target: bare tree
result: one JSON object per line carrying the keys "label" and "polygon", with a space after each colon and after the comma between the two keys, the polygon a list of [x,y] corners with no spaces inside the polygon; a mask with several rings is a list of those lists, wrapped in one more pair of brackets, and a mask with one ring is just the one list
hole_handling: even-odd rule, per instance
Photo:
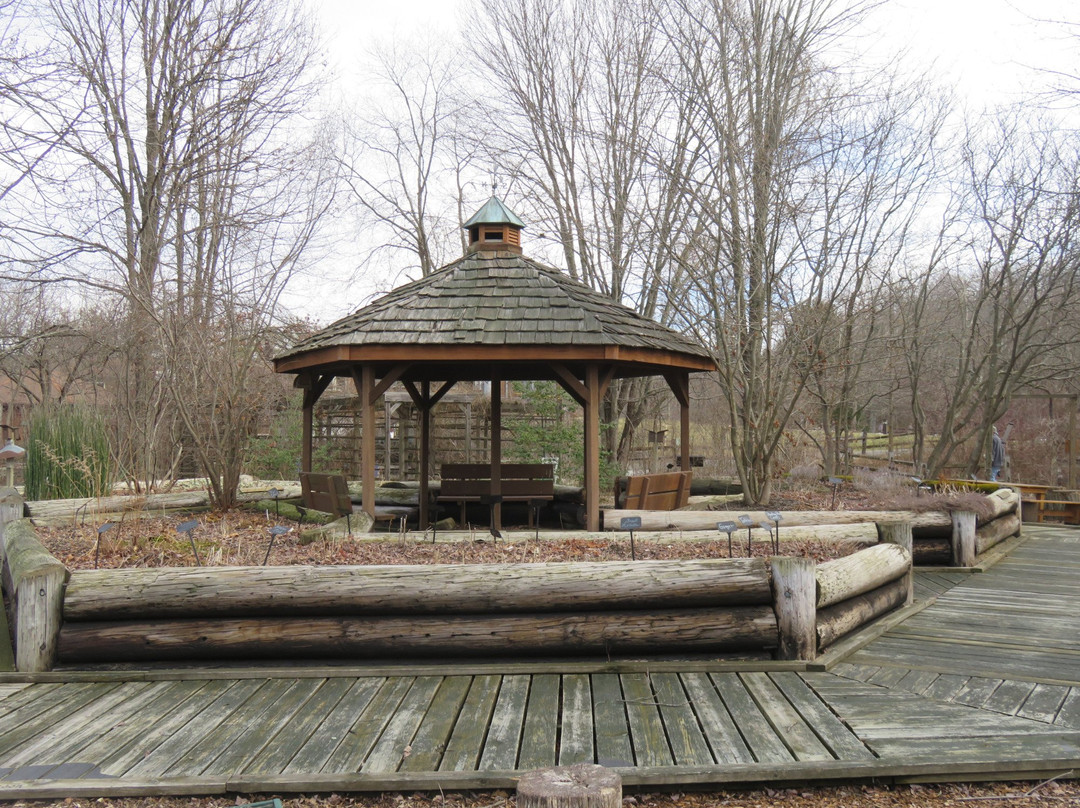
{"label": "bare tree", "polygon": [[357,114],[346,125],[346,140],[343,154],[344,176],[365,224],[375,232],[376,256],[388,249],[408,252],[424,277],[447,260],[447,247],[458,242],[449,234],[463,222],[450,201],[454,194],[448,183],[459,178],[462,164],[468,161],[471,149],[462,154],[463,141],[455,130],[464,100],[460,76],[462,70],[455,52],[432,34],[409,41],[396,40],[379,46],[371,55],[372,66],[367,72],[373,80]]}
{"label": "bare tree", "polygon": [[[312,95],[313,32],[297,5],[285,0],[161,0],[96,3],[85,0],[24,0],[35,7],[54,44],[32,68],[32,91],[20,95],[21,114],[39,127],[28,143],[48,144],[49,156],[33,164],[32,179],[5,200],[7,276],[25,283],[69,283],[117,296],[125,312],[125,355],[115,411],[123,415],[121,463],[130,478],[149,484],[172,466],[178,444],[211,437],[187,415],[188,391],[175,383],[178,364],[191,358],[177,352],[181,329],[196,335],[226,329],[223,318],[246,313],[245,333],[251,335],[272,321],[279,292],[297,266],[333,190],[325,181],[325,152],[307,147],[313,135],[292,124]],[[233,462],[211,466],[200,457],[210,478],[224,480],[218,503],[229,505]],[[243,432],[243,419],[231,419],[227,409],[212,411],[223,429]],[[233,360],[244,366],[255,348],[250,342],[233,346]],[[216,373],[207,382],[242,385],[245,377]]]}
{"label": "bare tree", "polygon": [[[481,0],[470,19],[469,28],[479,34],[480,78],[495,87],[482,95],[483,139],[501,172],[511,177],[520,195],[531,205],[535,231],[550,235],[559,257],[571,276],[651,318],[670,323],[675,314],[666,291],[680,270],[668,245],[687,225],[689,210],[680,182],[684,162],[690,158],[687,126],[674,111],[675,99],[666,92],[661,69],[667,45],[654,23],[649,2],[514,0],[510,4]],[[654,379],[617,381],[605,403],[604,422],[623,425],[606,433],[608,450],[625,463],[636,428],[662,405]],[[498,26],[485,23],[494,18],[506,21]]]}
{"label": "bare tree", "polygon": [[[793,362],[792,343],[784,340],[791,309],[811,303],[820,310],[831,310],[855,293],[866,260],[836,267],[825,244],[832,231],[822,218],[827,202],[817,186],[817,168],[828,165],[827,154],[857,140],[831,124],[856,98],[829,67],[824,54],[854,14],[852,7],[827,0],[675,0],[661,20],[673,46],[672,85],[692,123],[698,158],[686,185],[701,216],[701,228],[684,260],[689,279],[683,307],[688,321],[715,350],[721,391],[727,401],[735,463],[748,503],[767,503],[770,497],[775,456],[814,363]],[[797,336],[800,356],[816,356],[830,318],[806,318]]]}
{"label": "bare tree", "polygon": [[896,380],[885,380],[883,372],[895,353],[881,318],[889,301],[888,289],[906,254],[912,250],[925,208],[941,181],[939,136],[946,119],[948,101],[936,97],[923,82],[905,86],[893,80],[882,86],[881,95],[872,95],[838,111],[832,122],[834,148],[821,149],[812,168],[818,201],[807,221],[797,223],[798,240],[814,275],[851,279],[846,292],[833,300],[827,283],[816,286],[815,296],[793,312],[792,335],[798,340],[794,361],[807,376],[805,394],[813,409],[808,421],[797,419],[805,434],[820,446],[824,474],[837,474],[845,462],[840,453],[856,423],[868,427],[874,400],[895,388]]}
{"label": "bare tree", "polygon": [[970,475],[985,466],[984,447],[988,445],[991,427],[1007,410],[1011,397],[1025,385],[1040,385],[1074,374],[1067,348],[1076,341],[1080,324],[1074,314],[1080,256],[1075,241],[1080,211],[1076,157],[1057,131],[1021,128],[1016,117],[971,132],[962,147],[960,164],[965,172],[959,205],[966,215],[957,221],[952,250],[937,253],[934,264],[914,274],[902,310],[905,316],[904,344],[916,440],[915,458],[929,476],[942,473],[966,445],[962,471]]}

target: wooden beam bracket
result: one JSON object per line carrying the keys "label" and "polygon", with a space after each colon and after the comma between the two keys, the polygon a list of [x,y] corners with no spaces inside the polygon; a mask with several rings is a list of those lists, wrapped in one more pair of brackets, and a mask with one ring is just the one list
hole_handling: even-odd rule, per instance
{"label": "wooden beam bracket", "polygon": [[556,375],[556,380],[577,402],[581,406],[585,406],[588,399],[588,391],[585,385],[561,363],[551,363],[550,367]]}

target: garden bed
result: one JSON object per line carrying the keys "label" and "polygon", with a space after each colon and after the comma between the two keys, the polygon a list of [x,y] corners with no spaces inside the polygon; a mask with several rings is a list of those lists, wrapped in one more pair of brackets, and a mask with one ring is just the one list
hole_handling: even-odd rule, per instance
{"label": "garden bed", "polygon": [[[273,515],[237,513],[200,515],[192,536],[203,564],[230,566],[271,565],[346,565],[506,563],[631,560],[632,551],[628,533],[621,532],[602,538],[591,537],[550,540],[526,531],[511,541],[494,541],[487,531],[442,533],[433,544],[430,533],[364,534],[348,539],[299,544],[296,523],[275,519]],[[120,522],[99,537],[97,524],[76,526],[36,526],[35,531],[42,546],[71,570],[101,569],[196,566],[190,542],[175,529],[188,517],[160,517]],[[670,560],[728,558],[727,540],[703,540],[673,532],[664,541],[636,540],[632,555],[641,560]],[[847,555],[868,545],[801,540],[782,541],[782,553],[823,561]],[[276,538],[267,559],[271,527],[281,525],[293,531]],[[771,555],[771,548],[759,539],[751,548],[754,557]],[[745,541],[734,542],[733,556],[746,557]]]}

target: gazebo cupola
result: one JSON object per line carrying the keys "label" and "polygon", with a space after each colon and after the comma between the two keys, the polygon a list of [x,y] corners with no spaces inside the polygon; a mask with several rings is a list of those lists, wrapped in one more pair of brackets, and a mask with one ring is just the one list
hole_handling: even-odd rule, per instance
{"label": "gazebo cupola", "polygon": [[469,235],[469,243],[466,251],[466,255],[482,251],[506,251],[518,254],[522,254],[520,234],[525,225],[498,197],[493,196],[463,225]]}

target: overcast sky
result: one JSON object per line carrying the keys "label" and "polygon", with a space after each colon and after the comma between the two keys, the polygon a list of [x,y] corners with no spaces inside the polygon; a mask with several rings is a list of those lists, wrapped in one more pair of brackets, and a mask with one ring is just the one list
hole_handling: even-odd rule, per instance
{"label": "overcast sky", "polygon": [[[920,73],[930,68],[941,84],[955,87],[961,102],[972,112],[1033,97],[1050,87],[1054,80],[1045,70],[1080,71],[1080,27],[1071,29],[1053,21],[1067,20],[1080,24],[1080,0],[885,0],[866,18],[864,47],[892,62],[897,52],[905,52],[904,63]],[[457,16],[469,0],[400,0],[390,3],[375,3],[370,0],[306,0],[321,18],[327,39],[329,60],[334,66],[345,98],[360,96],[364,79],[358,69],[360,58],[376,41],[400,35],[410,38],[419,27],[448,33],[456,30]],[[324,285],[311,278],[287,294],[285,304],[324,323],[353,311],[383,286],[404,282],[405,278],[342,279],[351,273],[348,256],[337,252],[336,268],[324,263]],[[341,294],[341,283],[346,282],[349,294]]]}
{"label": "overcast sky", "polygon": [[[884,51],[908,50],[913,66],[933,64],[943,79],[953,83],[978,107],[1044,84],[1047,76],[1038,74],[1037,68],[1066,69],[1080,61],[1080,55],[1065,29],[1051,22],[1058,19],[1080,23],[1079,0],[885,0],[868,17],[867,26],[880,40]],[[411,30],[426,24],[439,31],[453,30],[457,12],[468,0],[400,0],[394,3],[373,3],[368,0],[308,0],[323,18],[332,47],[332,56],[346,76],[356,64],[352,57],[377,38]]]}

